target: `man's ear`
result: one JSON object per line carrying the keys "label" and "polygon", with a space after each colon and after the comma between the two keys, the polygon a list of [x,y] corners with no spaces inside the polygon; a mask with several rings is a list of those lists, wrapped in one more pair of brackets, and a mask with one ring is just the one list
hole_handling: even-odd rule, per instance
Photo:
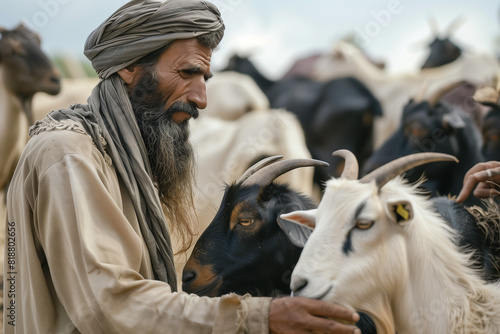
{"label": "man's ear", "polygon": [[131,86],[135,86],[140,76],[141,68],[142,67],[131,65],[127,67],[122,69],[117,72],[127,85]]}

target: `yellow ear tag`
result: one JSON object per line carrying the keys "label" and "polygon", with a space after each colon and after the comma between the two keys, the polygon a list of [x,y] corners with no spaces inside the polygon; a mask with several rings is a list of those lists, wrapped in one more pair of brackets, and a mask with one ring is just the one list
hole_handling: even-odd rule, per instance
{"label": "yellow ear tag", "polygon": [[408,220],[409,218],[409,213],[404,207],[402,204],[398,204],[397,207],[396,211],[399,216],[401,216],[404,220]]}

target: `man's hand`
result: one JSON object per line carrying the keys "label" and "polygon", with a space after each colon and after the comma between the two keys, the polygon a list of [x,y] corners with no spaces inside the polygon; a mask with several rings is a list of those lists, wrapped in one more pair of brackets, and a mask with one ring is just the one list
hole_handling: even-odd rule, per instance
{"label": "man's hand", "polygon": [[361,331],[353,325],[361,318],[356,312],[334,304],[323,301],[300,297],[282,297],[271,300],[269,321],[271,334],[288,333],[309,333],[313,332],[343,334],[361,334]]}
{"label": "man's hand", "polygon": [[500,162],[496,161],[490,161],[488,162],[478,163],[467,172],[464,178],[462,189],[456,200],[461,203],[466,200],[474,188],[473,196],[480,198],[485,198],[500,194],[497,188],[500,184]]}

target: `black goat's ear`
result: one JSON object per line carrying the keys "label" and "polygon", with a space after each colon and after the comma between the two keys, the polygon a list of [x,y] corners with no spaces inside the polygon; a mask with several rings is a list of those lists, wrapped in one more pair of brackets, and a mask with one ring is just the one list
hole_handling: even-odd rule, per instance
{"label": "black goat's ear", "polygon": [[[313,226],[312,219],[315,215],[316,210],[299,211],[295,211],[290,213],[282,214],[278,215],[277,222],[279,226],[285,233],[289,239],[294,245],[298,247],[303,248],[306,242],[313,230]],[[300,219],[299,217],[307,218],[307,222],[304,222],[304,219]]]}

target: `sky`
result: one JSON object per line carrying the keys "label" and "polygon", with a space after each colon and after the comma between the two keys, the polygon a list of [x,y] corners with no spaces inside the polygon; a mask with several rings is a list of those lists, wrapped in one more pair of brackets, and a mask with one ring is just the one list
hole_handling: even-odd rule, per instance
{"label": "sky", "polygon": [[[212,0],[220,9],[226,28],[225,36],[219,48],[212,57],[212,69],[216,71],[226,65],[228,57],[235,53],[249,56],[263,73],[273,80],[282,76],[295,60],[313,53],[329,51],[337,41],[349,35],[353,36],[372,58],[385,62],[388,72],[399,73],[416,70],[426,56],[426,45],[435,35],[429,21],[434,20],[434,26],[441,35],[445,35],[448,27],[457,19],[461,22],[451,36],[466,52],[498,53],[500,49],[500,2],[496,0],[319,0]],[[40,34],[43,48],[49,55],[70,55],[84,59],[83,46],[89,33],[127,1],[123,0],[3,0],[0,16],[0,26],[11,30],[21,21]]]}

